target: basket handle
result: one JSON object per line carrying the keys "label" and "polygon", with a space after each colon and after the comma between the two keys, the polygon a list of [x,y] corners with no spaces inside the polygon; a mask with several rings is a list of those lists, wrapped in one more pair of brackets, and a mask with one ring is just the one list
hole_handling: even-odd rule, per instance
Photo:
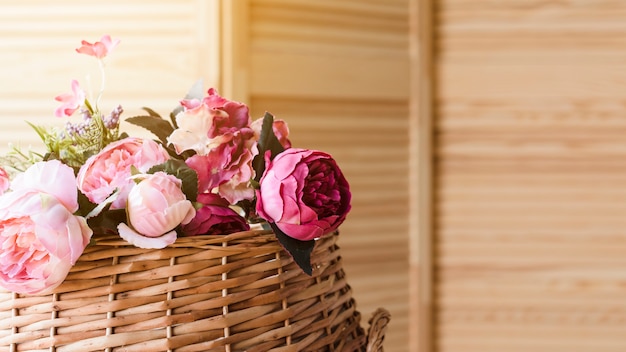
{"label": "basket handle", "polygon": [[368,332],[368,340],[366,352],[383,352],[383,343],[388,324],[390,320],[391,316],[389,312],[382,308],[378,308],[373,314],[369,321],[370,326]]}

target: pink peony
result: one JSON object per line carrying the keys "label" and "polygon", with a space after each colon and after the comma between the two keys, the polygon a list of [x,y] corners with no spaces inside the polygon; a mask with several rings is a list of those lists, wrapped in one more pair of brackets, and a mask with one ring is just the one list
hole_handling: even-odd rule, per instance
{"label": "pink peony", "polygon": [[57,96],[55,99],[63,104],[55,110],[55,116],[60,117],[69,117],[79,108],[80,108],[85,101],[86,96],[84,91],[80,87],[79,82],[73,79],[71,85],[72,89],[72,93],[68,93]]}
{"label": "pink peony", "polygon": [[[29,168],[13,185],[13,191],[0,195],[0,285],[8,290],[24,294],[47,292],[61,284],[88,244],[92,235],[92,231],[83,217],[72,215],[78,208],[75,178],[72,169],[56,160],[37,163]],[[45,190],[50,187],[50,193]]]}
{"label": "pink peony", "polygon": [[225,136],[236,133],[244,129],[249,129],[250,120],[248,107],[241,103],[226,100],[217,94],[214,89],[209,89],[208,96],[201,100],[185,100],[180,103],[185,109],[176,116],[178,128],[168,137],[168,142],[173,145],[178,153],[188,150],[193,150],[200,155],[205,155],[218,146],[228,140]]}
{"label": "pink peony", "polygon": [[186,160],[187,165],[197,172],[199,181],[199,192],[209,192],[216,189],[218,193],[232,204],[244,199],[253,199],[254,191],[249,184],[254,175],[252,161],[257,152],[251,129],[243,129],[233,134],[230,133],[224,136],[225,141],[205,155],[194,155]]}
{"label": "pink peony", "polygon": [[169,159],[168,153],[160,144],[148,139],[129,137],[109,144],[97,154],[89,158],[79,171],[78,176],[78,187],[88,198],[91,202],[98,204],[104,201],[118,188],[119,195],[112,204],[111,209],[124,208],[128,194],[135,183],[130,179],[132,166],[136,167],[140,172],[146,172],[153,166],[163,163]]}
{"label": "pink peony", "polygon": [[291,148],[286,150],[279,154],[271,161],[266,157],[266,169],[260,181],[260,188],[257,192],[256,210],[260,217],[276,225],[279,229],[289,236],[299,240],[310,240],[321,237],[337,229],[344,220],[351,207],[350,203],[351,197],[349,185],[333,158],[325,152]]}
{"label": "pink peony", "polygon": [[255,134],[251,128],[248,107],[244,104],[227,100],[218,95],[214,89],[210,89],[207,96],[202,100],[185,100],[181,103],[185,109],[175,117],[178,127],[168,138],[168,142],[173,145],[178,153],[188,150],[193,150],[197,153],[185,162],[199,174],[199,192],[211,192],[215,190],[232,204],[244,199],[250,199],[254,198],[254,192],[248,183],[254,176],[252,161],[257,152]]}
{"label": "pink peony", "polygon": [[79,53],[89,55],[101,59],[105,57],[119,44],[120,40],[113,41],[109,35],[104,35],[101,40],[92,44],[84,40],[81,42],[81,46],[75,50]]}
{"label": "pink peony", "polygon": [[10,188],[10,178],[6,170],[0,167],[0,196]]}
{"label": "pink peony", "polygon": [[196,213],[194,207],[181,190],[181,181],[175,177],[162,172],[158,172],[154,174],[143,175],[134,178],[142,180],[133,187],[129,194],[126,208],[129,225],[122,223],[118,224],[118,232],[123,239],[140,248],[163,248],[174,242],[177,238],[175,229],[178,225],[190,223]]}
{"label": "pink peony", "polygon": [[204,193],[198,195],[197,201],[202,204],[201,208],[197,210],[196,215],[192,221],[182,227],[183,232],[187,235],[224,235],[240,231],[245,231],[250,229],[250,227],[244,218],[237,213],[233,209],[229,208],[229,203],[218,195],[210,193]]}

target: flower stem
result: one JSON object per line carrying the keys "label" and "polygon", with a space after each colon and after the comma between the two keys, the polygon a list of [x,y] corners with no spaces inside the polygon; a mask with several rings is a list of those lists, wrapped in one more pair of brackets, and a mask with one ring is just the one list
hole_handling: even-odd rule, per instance
{"label": "flower stem", "polygon": [[99,105],[100,99],[104,91],[105,87],[106,80],[105,69],[104,61],[102,59],[98,59],[98,63],[101,75],[101,83],[100,90],[97,97],[95,107],[96,110],[99,111]]}

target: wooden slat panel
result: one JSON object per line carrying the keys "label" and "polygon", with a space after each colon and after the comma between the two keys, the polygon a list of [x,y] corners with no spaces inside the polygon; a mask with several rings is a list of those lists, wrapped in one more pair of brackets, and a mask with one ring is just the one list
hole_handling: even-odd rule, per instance
{"label": "wooden slat panel", "polygon": [[341,228],[342,236],[340,241],[346,272],[365,326],[374,308],[385,307],[391,311],[392,319],[385,342],[385,348],[390,351],[409,351],[408,280],[408,76],[408,0],[386,0],[329,0],[317,1],[251,0],[248,25],[250,29],[247,76],[253,117],[260,117],[266,110],[289,122],[293,144],[297,147],[319,149],[331,153],[338,162],[350,182],[353,195],[353,209]]}
{"label": "wooden slat panel", "polygon": [[216,28],[211,28],[215,21],[210,20],[212,1],[162,1],[157,4],[149,1],[126,1],[116,0],[103,3],[66,0],[53,2],[30,0],[2,5],[0,16],[0,70],[3,78],[0,84],[0,115],[5,116],[0,121],[0,152],[6,152],[9,141],[27,148],[30,144],[40,148],[41,144],[25,121],[43,125],[63,126],[65,120],[55,118],[53,113],[57,105],[53,97],[70,90],[71,79],[78,79],[84,88],[88,88],[87,75],[91,76],[94,91],[99,86],[99,74],[95,59],[74,52],[82,39],[93,42],[106,33],[123,41],[107,60],[107,87],[101,102],[103,110],[112,109],[119,103],[126,109],[123,117],[139,113],[141,107],[149,106],[166,115],[174,107],[197,78],[204,78],[211,85],[217,84],[216,66],[219,60],[217,56],[209,57],[206,53],[214,52]]}
{"label": "wooden slat panel", "polygon": [[626,349],[626,291],[625,286],[626,190],[626,127],[624,89],[626,3],[619,1],[550,1],[546,0],[506,1],[444,0],[439,8],[438,21],[437,180],[437,346],[439,351],[620,351]]}

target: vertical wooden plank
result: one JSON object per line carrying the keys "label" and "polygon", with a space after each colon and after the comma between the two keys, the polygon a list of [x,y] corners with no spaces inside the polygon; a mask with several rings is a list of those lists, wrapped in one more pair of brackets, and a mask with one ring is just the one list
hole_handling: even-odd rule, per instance
{"label": "vertical wooden plank", "polygon": [[249,22],[249,0],[239,0],[235,1],[227,0],[221,0],[222,27],[221,64],[222,73],[220,85],[220,91],[221,95],[233,100],[244,102],[250,102],[248,75],[250,65],[248,59],[248,54],[250,30],[248,26]]}
{"label": "vertical wooden plank", "polygon": [[488,7],[483,0],[440,0],[436,10],[437,86],[435,190],[436,194],[435,288],[436,296],[436,348],[439,352],[542,351],[551,352],[626,351],[626,256],[626,116],[624,112],[624,85],[626,74],[626,42],[623,35],[626,18],[626,1],[565,0],[561,1],[533,0],[490,1]]}
{"label": "vertical wooden plank", "polygon": [[432,154],[434,76],[433,49],[433,0],[410,0],[410,54],[411,58],[410,113],[410,143],[409,162],[410,180],[409,184],[410,202],[409,238],[410,248],[410,351],[428,352],[433,351],[433,279],[432,268],[433,254],[432,250],[433,230],[433,159]]}
{"label": "vertical wooden plank", "polygon": [[220,0],[195,0],[195,6],[197,10],[198,24],[196,32],[198,47],[197,53],[198,57],[198,72],[199,76],[195,79],[203,79],[206,84],[219,86],[221,77],[221,58],[219,54],[221,49],[221,39],[222,31],[220,19],[221,17],[221,5]]}

